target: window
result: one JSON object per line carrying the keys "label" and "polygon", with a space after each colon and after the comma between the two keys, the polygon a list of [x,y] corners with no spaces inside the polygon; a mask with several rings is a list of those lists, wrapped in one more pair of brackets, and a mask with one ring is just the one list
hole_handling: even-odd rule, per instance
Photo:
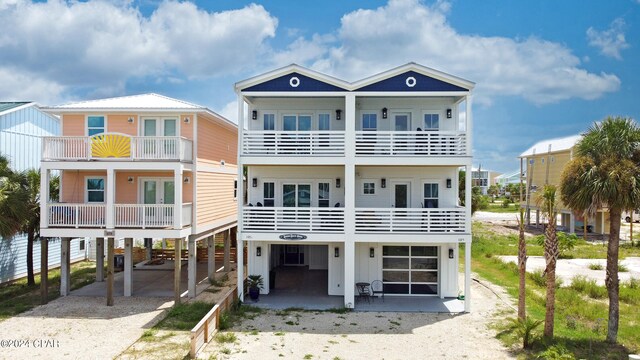
{"label": "window", "polygon": [[87,119],[87,135],[89,136],[93,136],[97,134],[104,133],[105,131],[105,117],[103,116],[88,116]]}
{"label": "window", "polygon": [[272,131],[275,130],[275,115],[273,114],[264,114],[264,125],[263,123],[264,130],[268,131]]}
{"label": "window", "polygon": [[80,240],[79,243],[79,250],[81,251],[85,250],[85,240]]}
{"label": "window", "polygon": [[375,183],[373,182],[366,182],[364,183],[363,184],[363,194],[368,195],[375,195]]}
{"label": "window", "polygon": [[376,131],[377,129],[377,114],[363,114],[362,123],[362,130],[365,131]]}
{"label": "window", "polygon": [[329,191],[330,187],[330,183],[324,182],[318,184],[318,207],[329,207],[330,205],[330,195]]}
{"label": "window", "polygon": [[424,183],[424,195],[423,199],[425,208],[438,208],[438,183]]}
{"label": "window", "polygon": [[86,196],[87,202],[94,202],[103,203],[105,200],[105,179],[101,177],[96,177],[92,178],[86,178]]}
{"label": "window", "polygon": [[284,207],[310,207],[311,201],[311,185],[307,184],[283,184],[283,190],[282,194],[283,204]]}
{"label": "window", "polygon": [[439,128],[439,114],[424,114],[424,130],[438,130]]}
{"label": "window", "polygon": [[274,198],[275,200],[275,184],[272,182],[264,182],[263,185],[263,194],[264,206],[267,207],[273,207],[275,203]]}
{"label": "window", "polygon": [[283,131],[311,131],[311,119],[312,119],[311,115],[283,115]]}
{"label": "window", "polygon": [[234,184],[233,187],[234,189],[233,194],[234,200],[237,200],[238,181],[236,180],[234,180]]}
{"label": "window", "polygon": [[330,115],[325,113],[326,114],[319,114],[318,117],[318,130],[330,130]]}
{"label": "window", "polygon": [[544,164],[545,160],[544,158],[541,158],[541,163]]}

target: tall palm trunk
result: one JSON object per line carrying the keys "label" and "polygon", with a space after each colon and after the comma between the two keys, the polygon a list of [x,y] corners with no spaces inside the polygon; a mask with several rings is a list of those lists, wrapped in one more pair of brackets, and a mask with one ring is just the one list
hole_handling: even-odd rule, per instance
{"label": "tall palm trunk", "polygon": [[519,229],[518,254],[519,283],[518,304],[518,318],[524,321],[526,318],[526,263],[527,259],[526,252],[526,245],[524,233],[524,209],[520,207],[520,212],[518,221]]}
{"label": "tall palm trunk", "polygon": [[613,343],[617,343],[617,338],[619,318],[619,286],[618,269],[619,245],[620,223],[621,211],[618,209],[610,209],[610,230],[607,254],[607,260],[606,277],[605,281],[609,297],[609,313],[607,341]]}
{"label": "tall palm trunk", "polygon": [[555,287],[556,283],[555,281],[556,263],[559,255],[557,235],[556,232],[556,221],[557,221],[555,212],[552,212],[549,217],[548,224],[545,231],[545,247],[544,252],[546,263],[546,283],[547,287],[546,294],[546,309],[544,331],[544,336],[552,339],[554,331],[555,299]]}
{"label": "tall palm trunk", "polygon": [[28,273],[27,275],[28,285],[31,286],[35,285],[34,269],[33,264],[33,251],[35,234],[33,231],[29,231],[27,235],[27,267]]}

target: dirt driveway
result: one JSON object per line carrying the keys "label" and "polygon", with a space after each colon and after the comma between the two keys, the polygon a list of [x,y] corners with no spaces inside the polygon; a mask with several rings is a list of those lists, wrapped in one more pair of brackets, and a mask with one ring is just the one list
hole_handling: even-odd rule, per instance
{"label": "dirt driveway", "polygon": [[496,311],[511,309],[500,299],[510,299],[501,289],[489,284],[493,291],[475,282],[472,287],[472,312],[468,314],[408,313],[351,312],[343,314],[327,312],[291,311],[268,311],[252,319],[247,319],[230,330],[238,339],[231,343],[211,342],[197,358],[238,359],[384,359],[514,359],[495,337],[495,332],[487,326],[499,316]]}
{"label": "dirt driveway", "polygon": [[146,329],[152,326],[164,316],[163,312],[173,305],[172,299],[162,298],[131,298],[117,297],[113,307],[106,307],[104,297],[70,296],[60,298],[4,321],[0,323],[0,338],[1,343],[0,359],[30,359],[34,358],[51,359],[112,359],[136,341]]}

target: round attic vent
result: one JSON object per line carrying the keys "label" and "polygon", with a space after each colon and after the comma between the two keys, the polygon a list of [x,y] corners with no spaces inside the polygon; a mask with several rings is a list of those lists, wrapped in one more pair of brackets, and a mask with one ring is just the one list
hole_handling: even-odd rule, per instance
{"label": "round attic vent", "polygon": [[406,80],[406,85],[409,87],[413,87],[415,86],[417,81],[416,80],[414,77],[408,77]]}
{"label": "round attic vent", "polygon": [[289,82],[290,86],[295,88],[299,86],[300,85],[300,81],[298,77],[291,77]]}

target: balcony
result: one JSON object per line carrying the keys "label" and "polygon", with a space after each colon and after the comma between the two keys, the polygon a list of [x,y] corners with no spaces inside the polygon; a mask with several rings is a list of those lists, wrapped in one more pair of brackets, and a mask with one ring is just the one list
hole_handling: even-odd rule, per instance
{"label": "balcony", "polygon": [[466,233],[466,221],[465,208],[459,208],[357,208],[355,212],[356,224],[355,222],[356,233],[437,233],[441,234],[454,233]]}
{"label": "balcony", "polygon": [[356,156],[442,156],[470,156],[466,133],[462,132],[444,131],[356,131]]}
{"label": "balcony", "polygon": [[344,208],[308,207],[244,207],[242,212],[243,228],[244,232],[322,232],[339,233],[344,232]]}
{"label": "balcony", "polygon": [[344,156],[345,146],[345,131],[246,131],[243,136],[242,151],[242,155],[247,156],[271,156],[275,155],[294,156]]}
{"label": "balcony", "polygon": [[156,161],[178,161],[191,162],[193,158],[193,142],[185,138],[173,136],[163,137],[137,137],[114,133],[108,133],[91,136],[74,136],[44,137],[42,160],[47,161]]}
{"label": "balcony", "polygon": [[[174,213],[177,205],[169,204],[114,204],[113,208],[114,214],[114,228],[135,228],[144,229],[151,228],[174,229]],[[47,204],[48,220],[48,227],[55,228],[107,228],[107,204],[98,204],[80,203],[74,204],[66,203]],[[192,203],[184,203],[182,207],[181,228],[190,226],[192,222]]]}

